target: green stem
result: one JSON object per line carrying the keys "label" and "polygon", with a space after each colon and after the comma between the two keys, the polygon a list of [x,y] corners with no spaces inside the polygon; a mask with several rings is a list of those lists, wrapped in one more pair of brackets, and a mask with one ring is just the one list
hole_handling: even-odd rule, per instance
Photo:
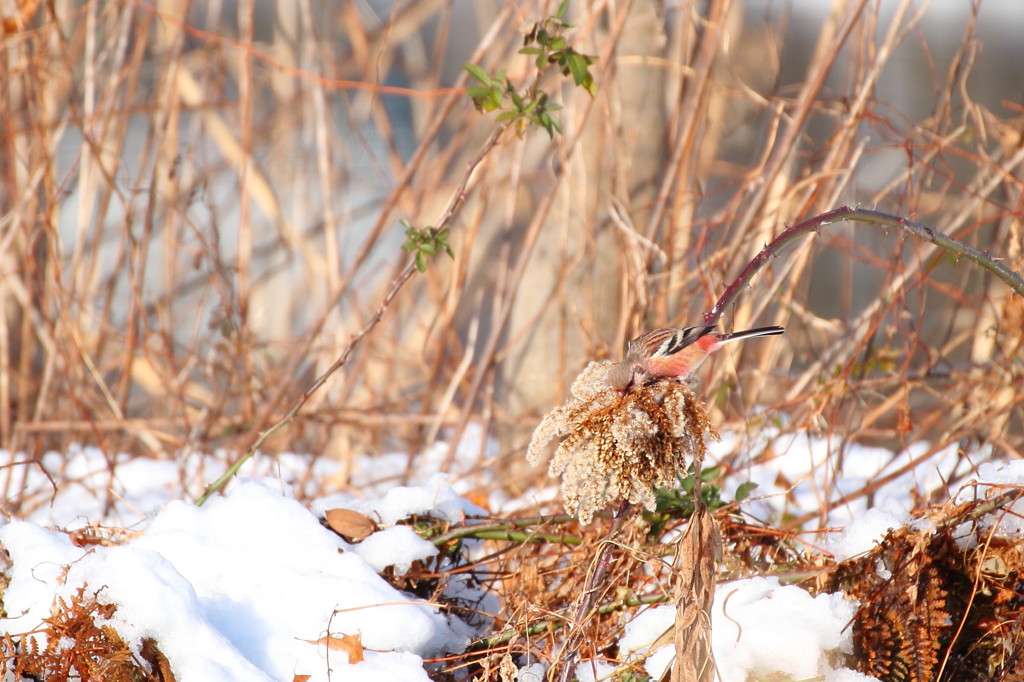
{"label": "green stem", "polygon": [[546,543],[570,545],[582,545],[582,539],[576,536],[538,533],[524,531],[502,530],[481,531],[465,534],[465,537],[470,537],[478,539],[500,540],[524,543]]}
{"label": "green stem", "polygon": [[[437,546],[465,537],[472,537],[483,538],[483,534],[509,532],[518,529],[549,524],[561,524],[576,520],[574,516],[568,515],[557,515],[553,516],[541,516],[519,519],[508,519],[497,522],[456,528],[435,537],[425,537]],[[551,541],[567,544],[580,544],[580,538],[566,535],[550,535],[530,532],[520,533],[518,538],[506,538],[487,536],[486,539],[514,539],[518,541],[538,541],[540,537],[555,538]]]}

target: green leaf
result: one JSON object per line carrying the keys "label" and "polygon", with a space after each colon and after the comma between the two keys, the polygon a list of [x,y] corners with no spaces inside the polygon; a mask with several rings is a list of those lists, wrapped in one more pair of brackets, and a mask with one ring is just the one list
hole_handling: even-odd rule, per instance
{"label": "green leaf", "polygon": [[701,474],[701,481],[708,481],[713,480],[721,475],[721,466],[713,466],[711,467],[707,467],[702,469]]}
{"label": "green leaf", "polygon": [[475,79],[488,86],[492,86],[492,80],[489,74],[484,69],[477,65],[466,62],[463,66],[465,70]]}
{"label": "green leaf", "polygon": [[422,273],[426,271],[427,267],[427,262],[426,257],[422,251],[418,251],[415,256],[415,265],[418,271]]}
{"label": "green leaf", "polygon": [[566,14],[569,7],[569,0],[563,0],[559,5],[556,15],[556,17],[560,20],[564,18]]}
{"label": "green leaf", "polygon": [[501,113],[496,117],[496,121],[502,121],[514,119],[520,115],[518,111],[509,110]]}
{"label": "green leaf", "polygon": [[544,115],[539,123],[549,135],[549,139],[553,139],[554,135],[554,127],[552,119],[546,115]]}
{"label": "green leaf", "polygon": [[578,86],[583,84],[589,78],[588,63],[586,57],[577,53],[567,54],[567,65],[574,79],[574,83]]}
{"label": "green leaf", "polygon": [[753,491],[758,487],[758,483],[751,481],[746,481],[738,486],[735,495],[735,500],[738,502],[742,501],[748,498]]}

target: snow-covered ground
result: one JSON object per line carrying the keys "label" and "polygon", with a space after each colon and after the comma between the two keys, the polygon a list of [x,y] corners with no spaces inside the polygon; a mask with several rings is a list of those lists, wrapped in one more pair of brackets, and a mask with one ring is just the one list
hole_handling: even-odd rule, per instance
{"label": "snow-covered ground", "polygon": [[[462,650],[478,632],[453,614],[395,589],[377,574],[389,565],[400,574],[414,561],[435,555],[436,547],[395,522],[415,514],[456,522],[484,512],[459,496],[480,483],[465,475],[481,451],[479,436],[471,434],[441,472],[449,450],[441,444],[418,456],[411,485],[372,484],[406,470],[407,454],[370,458],[360,463],[361,496],[332,495],[306,506],[293,499],[312,480],[326,480],[340,471],[335,463],[296,455],[254,459],[227,491],[200,508],[180,499],[220,473],[224,457],[203,458],[195,453],[175,463],[125,458],[112,464],[98,449],[86,448],[42,459],[53,481],[35,464],[16,464],[3,469],[8,491],[22,487],[26,500],[43,500],[0,528],[0,542],[10,555],[10,583],[2,599],[8,617],[0,622],[1,630],[17,635],[37,629],[58,596],[67,600],[82,584],[102,602],[118,605],[110,624],[130,643],[154,637],[181,682],[213,680],[292,680],[307,674],[310,680],[428,680],[423,660]],[[797,679],[855,682],[871,678],[829,666],[830,652],[849,650],[853,604],[837,595],[813,597],[798,587],[780,585],[775,578],[752,578],[719,584],[713,616],[713,643],[723,682],[778,673]],[[759,483],[749,510],[763,518],[819,510],[823,495],[847,495],[923,452],[924,445],[900,454],[854,447],[847,449],[841,472],[831,461],[827,444],[812,437],[774,442],[777,457],[740,469],[726,482],[726,495],[747,479]],[[956,453],[940,453],[883,486],[871,496],[837,509],[827,523],[847,526],[823,543],[842,558],[868,550],[887,529],[906,521],[917,491],[926,492],[937,485]],[[619,647],[656,677],[668,663],[671,646],[652,653],[647,650],[673,619],[671,606],[649,607],[627,624]],[[326,509],[351,508],[377,520],[381,529],[360,544],[349,544],[319,523]],[[118,546],[76,546],[62,530],[92,526],[127,528],[130,536]],[[975,477],[989,483],[1024,484],[1024,463],[983,466]],[[327,646],[330,637],[358,636],[365,661],[350,664],[346,650]],[[603,661],[582,661],[578,670],[581,679],[602,679],[611,667]],[[541,666],[521,660],[520,680],[543,679]],[[494,515],[511,513],[512,503],[497,496],[490,501]],[[0,451],[0,464],[11,465],[24,458]],[[737,443],[728,437],[716,450],[723,453]],[[537,491],[536,499],[550,497],[550,491]]]}

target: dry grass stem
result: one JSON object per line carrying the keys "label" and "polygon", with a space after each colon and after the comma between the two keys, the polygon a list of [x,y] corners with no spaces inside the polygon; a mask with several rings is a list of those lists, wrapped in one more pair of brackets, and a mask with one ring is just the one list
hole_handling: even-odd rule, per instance
{"label": "dry grass stem", "polygon": [[721,537],[715,520],[703,504],[697,504],[695,511],[691,516],[685,532],[676,544],[673,566],[675,586],[672,600],[676,608],[673,643],[676,657],[669,669],[671,682],[714,682],[716,669],[711,644],[711,608],[714,601],[718,562],[722,552]]}

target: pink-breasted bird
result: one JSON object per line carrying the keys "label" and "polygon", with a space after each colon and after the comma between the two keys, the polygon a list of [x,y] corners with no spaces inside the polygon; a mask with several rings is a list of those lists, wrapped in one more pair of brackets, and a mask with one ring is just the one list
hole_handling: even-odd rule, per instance
{"label": "pink-breasted bird", "polygon": [[783,334],[785,330],[779,326],[771,326],[724,334],[714,332],[714,325],[679,328],[664,328],[648,331],[628,343],[624,359],[609,370],[608,384],[616,390],[627,391],[635,385],[660,378],[672,377],[681,379],[691,375],[707,357],[727,343],[742,339]]}

